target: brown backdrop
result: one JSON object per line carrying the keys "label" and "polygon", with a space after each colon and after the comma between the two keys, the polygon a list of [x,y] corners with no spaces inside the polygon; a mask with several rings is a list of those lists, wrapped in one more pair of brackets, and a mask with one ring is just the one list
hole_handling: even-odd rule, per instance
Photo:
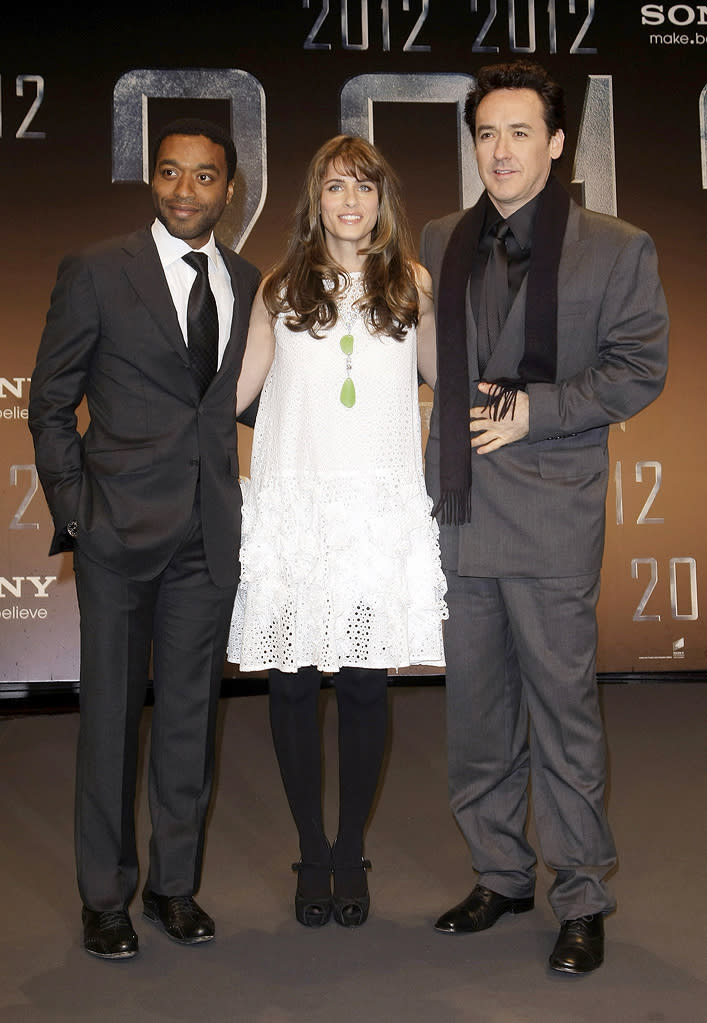
{"label": "brown backdrop", "polygon": [[180,4],[152,13],[124,7],[109,16],[60,5],[42,16],[16,11],[3,16],[0,71],[0,169],[4,250],[0,331],[0,682],[78,678],[78,628],[70,557],[47,558],[51,524],[36,478],[26,416],[29,379],[59,258],[72,248],[138,227],[152,218],[149,191],[143,183],[142,137],[181,113],[204,114],[234,128],[240,155],[239,197],[221,236],[264,270],[281,248],[306,162],[321,142],[342,129],[372,133],[402,178],[413,228],[471,201],[478,189],[470,143],[459,129],[458,99],[481,64],[524,55],[540,61],[566,86],[569,135],[558,175],[588,206],[621,216],[647,229],[657,242],[672,321],[670,373],[664,395],[639,417],[611,429],[612,473],[607,504],[607,538],[600,609],[600,672],[686,671],[707,669],[707,641],[700,601],[706,558],[704,534],[706,405],[707,239],[704,216],[707,181],[707,9],[701,4],[647,4],[601,0],[472,0],[458,3],[430,0],[286,0],[235,4],[217,14]]}

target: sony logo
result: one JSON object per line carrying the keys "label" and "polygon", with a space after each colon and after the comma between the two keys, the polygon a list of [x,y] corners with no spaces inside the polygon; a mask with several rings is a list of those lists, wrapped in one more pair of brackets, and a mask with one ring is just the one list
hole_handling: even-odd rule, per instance
{"label": "sony logo", "polygon": [[641,21],[643,25],[657,26],[665,24],[666,20],[674,25],[684,27],[692,24],[707,25],[707,5],[679,4],[670,5],[656,4],[644,4],[641,8]]}
{"label": "sony logo", "polygon": [[0,399],[9,397],[13,397],[18,399],[22,399],[24,395],[25,385],[30,383],[31,378],[27,377],[16,377],[10,378],[0,377]]}
{"label": "sony logo", "polygon": [[50,584],[57,581],[57,576],[48,576],[41,578],[37,576],[28,576],[22,577],[14,576],[10,579],[0,576],[0,599],[9,596],[20,598],[27,589],[26,584],[30,584],[29,596],[35,599],[46,599],[49,595],[47,591]]}

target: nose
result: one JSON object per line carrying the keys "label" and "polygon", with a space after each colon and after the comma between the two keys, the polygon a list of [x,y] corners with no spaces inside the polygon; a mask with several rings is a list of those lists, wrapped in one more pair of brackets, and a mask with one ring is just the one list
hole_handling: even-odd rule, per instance
{"label": "nose", "polygon": [[175,185],[174,194],[178,197],[192,197],[195,193],[193,183],[188,175],[181,175]]}
{"label": "nose", "polygon": [[500,133],[496,136],[493,153],[495,159],[500,161],[506,159],[509,154],[509,148],[504,133]]}

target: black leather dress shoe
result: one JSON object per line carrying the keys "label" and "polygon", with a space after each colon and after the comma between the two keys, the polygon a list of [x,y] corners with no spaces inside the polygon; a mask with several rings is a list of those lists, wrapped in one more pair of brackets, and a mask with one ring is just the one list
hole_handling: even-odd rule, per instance
{"label": "black leather dress shoe", "polygon": [[163,896],[146,889],[143,893],[144,913],[145,917],[163,927],[170,938],[184,944],[194,944],[212,940],[215,935],[215,925],[213,919],[201,909],[191,896]]}
{"label": "black leather dress shoe", "polygon": [[91,954],[106,959],[134,958],[138,951],[138,938],[132,926],[127,910],[107,911],[94,911],[84,906],[82,912],[84,949]]}
{"label": "black leather dress shoe", "polygon": [[442,915],[435,924],[435,929],[443,933],[452,934],[478,932],[489,928],[505,913],[519,914],[534,909],[534,896],[523,898],[510,898],[495,892],[478,883],[465,900]]}
{"label": "black leather dress shoe", "polygon": [[602,964],[604,956],[604,937],[603,916],[599,913],[565,921],[561,924],[560,933],[549,961],[551,968],[556,971],[573,974],[583,974],[593,971]]}

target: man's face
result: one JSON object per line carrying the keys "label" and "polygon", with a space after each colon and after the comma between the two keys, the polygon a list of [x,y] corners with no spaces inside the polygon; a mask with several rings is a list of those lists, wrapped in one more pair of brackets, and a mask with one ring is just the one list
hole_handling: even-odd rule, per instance
{"label": "man's face", "polygon": [[537,195],[544,187],[550,172],[552,161],[561,154],[564,142],[564,132],[560,130],[550,137],[545,123],[543,103],[536,90],[521,88],[517,89],[501,89],[490,92],[480,102],[476,113],[475,140],[477,161],[480,175],[490,197],[503,217],[507,218]]}
{"label": "man's face", "polygon": [[152,182],[152,194],[156,215],[172,235],[185,241],[194,249],[200,248],[207,242],[227,203],[231,200],[234,184],[228,181],[225,152],[222,146],[201,135],[169,135],[162,142],[158,150]]}

